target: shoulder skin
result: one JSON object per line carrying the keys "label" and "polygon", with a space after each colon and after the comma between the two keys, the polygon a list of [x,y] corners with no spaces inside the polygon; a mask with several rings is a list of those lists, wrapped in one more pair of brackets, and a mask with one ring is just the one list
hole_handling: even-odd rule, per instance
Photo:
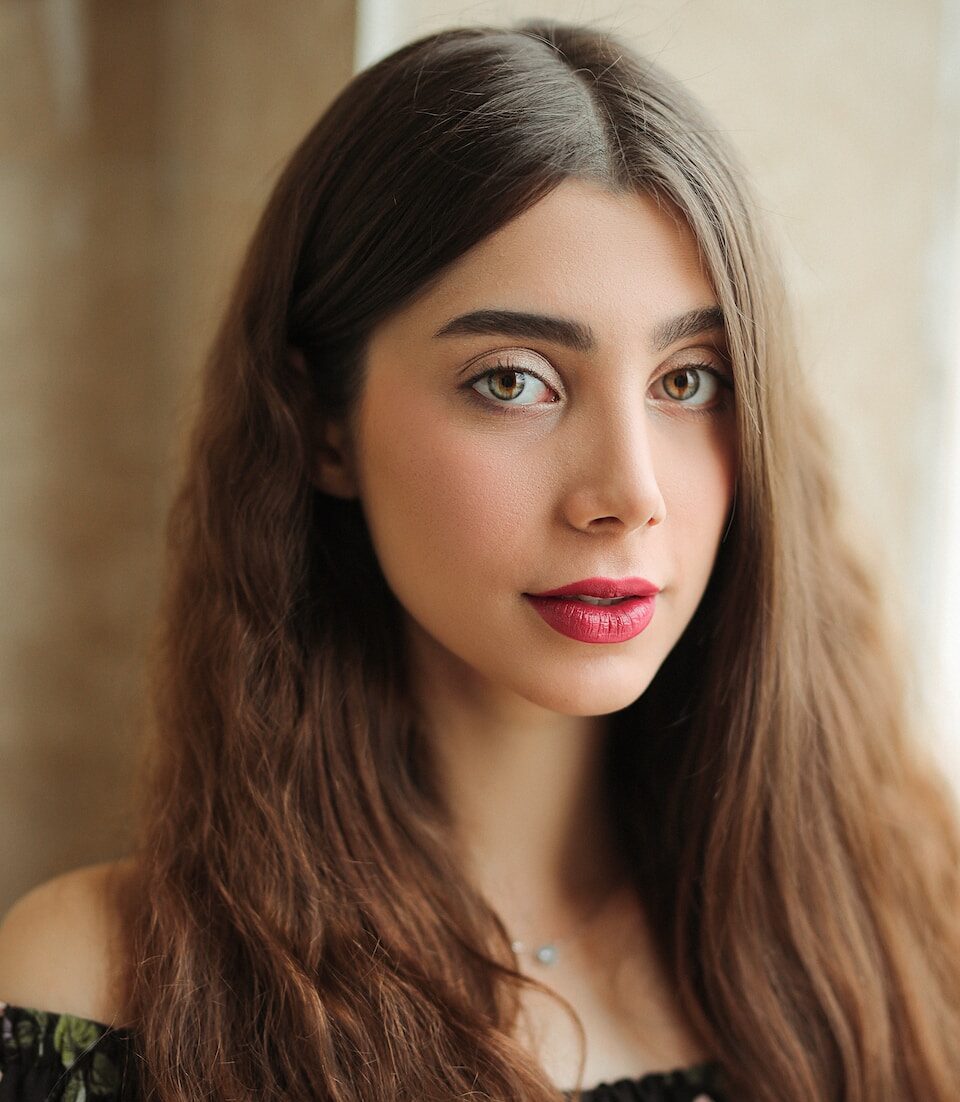
{"label": "shoulder skin", "polygon": [[116,886],[133,864],[127,859],[79,867],[39,884],[17,900],[0,921],[0,1002],[61,1014],[67,1013],[110,1025],[122,1026],[119,992],[121,929],[115,898]]}

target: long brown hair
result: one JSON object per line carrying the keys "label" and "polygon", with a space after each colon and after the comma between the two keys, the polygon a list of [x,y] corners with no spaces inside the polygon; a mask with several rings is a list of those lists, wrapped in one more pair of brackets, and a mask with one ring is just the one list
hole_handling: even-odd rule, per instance
{"label": "long brown hair", "polygon": [[310,480],[319,416],[350,420],[363,386],[364,348],[373,327],[424,289],[468,249],[571,177],[656,196],[690,222],[724,313],[735,378],[740,451],[735,509],[701,605],[645,694],[610,719],[609,785],[620,836],[687,1015],[725,1070],[733,1098],[772,1102],[949,1102],[960,1089],[960,837],[951,791],[910,733],[902,655],[895,651],[878,583],[843,537],[829,449],[795,354],[787,298],[758,205],[716,127],[678,83],[609,32],[538,18],[514,26],[453,28],[415,40],[352,78],[290,157],[261,218],[205,369],[202,397],[168,524],[167,575],[152,661],[154,731],[141,777],[142,809],[131,900],[127,1018],[138,1044],[146,1099],[416,1100],[501,1099],[547,1102],[560,1094],[513,1033],[523,978],[500,919],[463,875],[404,662],[400,610],[379,569],[358,503],[322,494]]}

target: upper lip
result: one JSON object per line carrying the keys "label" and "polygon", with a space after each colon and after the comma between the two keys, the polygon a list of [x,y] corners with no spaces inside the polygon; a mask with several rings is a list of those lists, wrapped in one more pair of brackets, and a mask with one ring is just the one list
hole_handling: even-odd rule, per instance
{"label": "upper lip", "polygon": [[660,587],[642,577],[630,577],[619,579],[593,577],[570,583],[559,588],[530,595],[546,597],[553,596],[582,595],[600,598],[611,598],[633,596],[649,596],[660,592]]}

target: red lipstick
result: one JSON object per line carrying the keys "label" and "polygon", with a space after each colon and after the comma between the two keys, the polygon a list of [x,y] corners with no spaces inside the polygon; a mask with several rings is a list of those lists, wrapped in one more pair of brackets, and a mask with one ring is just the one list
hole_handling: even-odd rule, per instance
{"label": "red lipstick", "polygon": [[[559,588],[537,594],[523,594],[546,622],[557,631],[578,641],[596,643],[615,643],[627,641],[640,633],[649,625],[654,612],[656,595],[661,588],[643,578],[631,577],[620,579],[593,577],[568,584]],[[607,600],[616,599],[616,604],[598,605],[576,599],[581,596]]]}

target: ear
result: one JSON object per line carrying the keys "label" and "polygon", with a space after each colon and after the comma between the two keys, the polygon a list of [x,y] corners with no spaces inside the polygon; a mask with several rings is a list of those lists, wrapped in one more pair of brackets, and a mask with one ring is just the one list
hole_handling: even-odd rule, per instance
{"label": "ear", "polygon": [[352,442],[345,426],[338,422],[328,422],[320,426],[318,443],[315,448],[311,476],[312,483],[323,492],[338,497],[349,499],[359,497]]}
{"label": "ear", "polygon": [[306,383],[309,429],[308,436],[312,453],[309,476],[311,483],[323,492],[338,497],[349,499],[359,496],[353,445],[347,424],[325,417],[316,408],[311,398],[312,390],[309,386],[309,374],[303,354],[299,349],[289,348],[288,353],[289,362]]}

